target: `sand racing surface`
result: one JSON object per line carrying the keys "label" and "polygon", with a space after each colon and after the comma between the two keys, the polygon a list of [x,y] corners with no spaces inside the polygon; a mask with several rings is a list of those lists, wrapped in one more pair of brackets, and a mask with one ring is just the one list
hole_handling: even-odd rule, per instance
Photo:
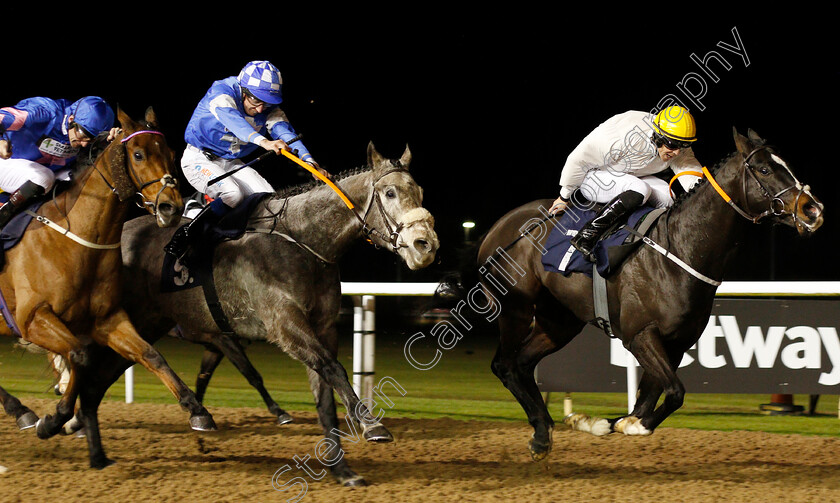
{"label": "sand racing surface", "polygon": [[[118,463],[104,470],[89,470],[86,440],[65,435],[40,441],[32,430],[18,431],[12,418],[0,415],[0,467],[0,501],[7,503],[57,500],[103,502],[267,502],[296,501],[333,503],[347,501],[369,502],[604,501],[659,501],[678,502],[761,501],[816,502],[840,501],[840,438],[743,432],[713,432],[661,427],[651,437],[626,437],[616,434],[600,438],[558,426],[554,434],[554,449],[546,461],[532,462],[526,448],[531,431],[527,423],[385,418],[384,423],[397,439],[390,444],[343,443],[349,465],[370,483],[367,487],[347,488],[337,485],[328,473],[319,480],[296,468],[294,457],[312,456],[307,463],[315,476],[323,468],[312,452],[322,436],[314,411],[292,412],[296,422],[276,427],[267,411],[254,408],[210,408],[220,431],[201,434],[188,430],[188,416],[175,405],[129,404],[105,401],[99,411],[106,453]],[[41,416],[54,410],[55,400],[27,399],[22,401]],[[277,486],[301,477],[283,492],[272,487],[273,476],[286,464],[292,468],[274,478]]]}

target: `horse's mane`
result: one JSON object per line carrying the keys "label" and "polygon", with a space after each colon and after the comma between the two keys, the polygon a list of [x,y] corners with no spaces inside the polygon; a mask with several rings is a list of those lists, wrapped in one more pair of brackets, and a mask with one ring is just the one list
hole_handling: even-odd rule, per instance
{"label": "horse's mane", "polygon": [[[701,187],[707,183],[706,177],[702,177],[689,191],[684,192],[677,196],[673,205],[669,208],[669,212],[674,213],[678,211],[683,205],[684,207],[686,201],[691,200]],[[732,158],[737,154],[735,153],[731,153],[712,167],[709,171],[714,175]]]}
{"label": "horse's mane", "polygon": [[[311,180],[311,181],[288,187],[274,193],[270,199],[285,199],[309,192],[315,188],[327,185],[319,180]],[[340,172],[332,177],[332,182],[337,182],[372,170],[372,166],[365,166],[351,169]]]}

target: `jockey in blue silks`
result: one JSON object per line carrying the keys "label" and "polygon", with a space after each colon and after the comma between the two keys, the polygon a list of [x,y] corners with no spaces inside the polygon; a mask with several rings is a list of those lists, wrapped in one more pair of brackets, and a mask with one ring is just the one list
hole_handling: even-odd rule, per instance
{"label": "jockey in blue silks", "polygon": [[[242,202],[245,197],[258,192],[275,192],[270,184],[253,167],[239,168],[245,164],[241,159],[260,148],[280,154],[282,150],[297,151],[300,157],[328,177],[327,172],[319,167],[306,147],[299,140],[287,145],[297,134],[289,122],[285,113],[278,106],[282,101],[282,78],[278,69],[268,61],[252,61],[247,64],[238,75],[214,82],[194,111],[185,132],[186,148],[181,160],[181,167],[186,180],[198,191],[214,199],[189,224],[180,228],[164,250],[178,259],[182,257],[200,233],[200,229],[215,221]],[[239,169],[234,174],[208,186],[211,180],[228,172]]]}
{"label": "jockey in blue silks", "polygon": [[0,209],[0,228],[6,225],[13,215],[30,200],[45,193],[54,185],[56,173],[70,165],[82,147],[86,147],[100,133],[110,130],[108,139],[112,140],[120,130],[113,127],[115,115],[110,106],[101,97],[89,96],[71,103],[67,100],[36,97],[25,99],[13,106],[0,109],[0,189],[12,195]]}

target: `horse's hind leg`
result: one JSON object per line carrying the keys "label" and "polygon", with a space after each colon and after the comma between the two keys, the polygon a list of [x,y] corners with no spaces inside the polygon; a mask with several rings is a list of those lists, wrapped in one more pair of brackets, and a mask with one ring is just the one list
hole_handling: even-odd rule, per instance
{"label": "horse's hind leg", "polygon": [[537,461],[545,458],[551,450],[552,442],[552,432],[554,424],[534,379],[534,368],[543,357],[559,349],[575,336],[580,329],[579,322],[568,325],[561,324],[556,318],[558,311],[550,314],[541,308],[537,308],[533,328],[529,327],[531,316],[535,310],[526,306],[515,309],[506,304],[499,318],[500,344],[491,365],[492,371],[511,392],[523,408],[534,431],[529,447],[532,458]]}
{"label": "horse's hind leg", "polygon": [[[311,369],[307,369],[310,386],[316,401],[316,407],[320,423],[329,442],[332,446],[331,452],[325,453],[331,473],[339,483],[345,486],[362,486],[367,484],[364,478],[350,469],[341,449],[340,430],[336,413],[336,406],[332,387],[327,384],[320,375]],[[345,436],[353,443],[358,442],[359,438],[354,421],[348,420],[351,416],[347,414],[350,435]]]}
{"label": "horse's hind leg", "polygon": [[15,417],[18,428],[21,430],[29,429],[35,426],[38,420],[38,416],[31,410],[25,406],[16,398],[0,387],[0,404],[2,404],[7,415]]}
{"label": "horse's hind leg", "polygon": [[210,380],[218,365],[220,364],[224,357],[222,352],[210,344],[205,344],[205,350],[203,354],[198,375],[196,379],[196,385],[195,394],[198,401],[203,404],[203,398]]}
{"label": "horse's hind leg", "polygon": [[202,362],[202,368],[198,378],[196,394],[201,400],[209,380],[222,357],[227,357],[248,381],[250,385],[257,390],[267,406],[269,411],[277,417],[277,424],[282,425],[292,422],[293,418],[275,402],[266,389],[261,375],[252,364],[246,354],[244,349],[236,337],[223,334],[215,334],[210,337]]}

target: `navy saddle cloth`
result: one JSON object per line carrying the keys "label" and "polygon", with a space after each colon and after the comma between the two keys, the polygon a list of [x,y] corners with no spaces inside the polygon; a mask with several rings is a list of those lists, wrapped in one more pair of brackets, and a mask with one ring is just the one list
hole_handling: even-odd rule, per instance
{"label": "navy saddle cloth", "polygon": [[[573,214],[569,211],[563,214],[559,220],[555,222],[545,246],[546,250],[541,260],[545,271],[558,272],[566,276],[572,273],[583,273],[592,278],[594,264],[570,244],[571,238],[588,222],[597,215],[595,210],[575,210]],[[636,210],[627,220],[626,225],[620,227],[597,243],[592,252],[600,275],[606,277],[635,249],[641,244],[641,240],[636,240],[627,227],[636,229],[655,208],[646,206]]]}
{"label": "navy saddle cloth", "polygon": [[169,292],[191,288],[204,285],[207,280],[212,281],[211,271],[213,251],[218,244],[223,241],[237,239],[243,235],[247,228],[247,222],[255,206],[272,193],[257,193],[246,197],[237,207],[232,209],[215,223],[211,225],[205,225],[200,229],[201,245],[193,247],[189,268],[167,253],[164,254],[161,278],[161,291]]}

